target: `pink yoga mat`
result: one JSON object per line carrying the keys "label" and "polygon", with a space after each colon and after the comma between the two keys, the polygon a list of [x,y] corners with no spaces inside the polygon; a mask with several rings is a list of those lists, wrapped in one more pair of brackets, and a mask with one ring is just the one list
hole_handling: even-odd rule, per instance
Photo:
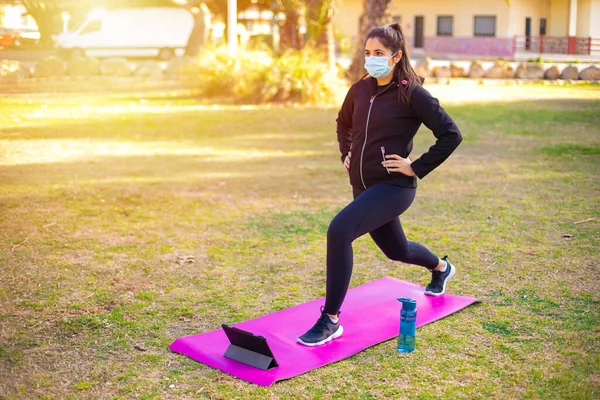
{"label": "pink yoga mat", "polygon": [[345,332],[342,336],[322,346],[308,347],[297,344],[296,339],[311,327],[320,316],[320,306],[324,305],[324,298],[312,301],[237,324],[233,326],[265,337],[277,361],[279,366],[266,371],[246,365],[223,356],[230,343],[222,329],[196,335],[181,337],[170,345],[171,350],[185,355],[195,360],[252,383],[264,386],[270,386],[275,382],[293,377],[330,363],[336,362],[360,352],[366,348],[398,336],[401,303],[397,302],[397,297],[409,297],[417,300],[417,327],[424,325],[447,316],[477,301],[475,298],[446,294],[439,297],[425,296],[423,287],[389,277],[386,277],[349,290],[343,305],[340,320]]}

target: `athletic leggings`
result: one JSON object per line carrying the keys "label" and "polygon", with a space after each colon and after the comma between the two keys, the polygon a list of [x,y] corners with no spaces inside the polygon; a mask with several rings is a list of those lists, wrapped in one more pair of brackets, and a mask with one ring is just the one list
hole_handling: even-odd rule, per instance
{"label": "athletic leggings", "polygon": [[327,274],[325,312],[332,315],[337,315],[344,300],[350,282],[353,266],[353,258],[352,241],[365,234],[369,233],[377,245],[389,259],[406,263],[420,265],[432,270],[439,264],[439,258],[421,244],[407,240],[398,217],[409,208],[415,198],[416,188],[401,187],[388,184],[377,184],[366,189],[358,188],[353,189],[354,200],[336,215],[330,224],[327,234]]}

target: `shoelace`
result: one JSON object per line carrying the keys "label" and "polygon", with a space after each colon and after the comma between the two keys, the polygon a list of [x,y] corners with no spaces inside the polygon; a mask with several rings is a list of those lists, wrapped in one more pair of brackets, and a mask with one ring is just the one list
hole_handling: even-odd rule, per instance
{"label": "shoelace", "polygon": [[315,324],[310,330],[309,333],[318,333],[322,331],[323,330],[327,329],[327,324],[325,318],[329,318],[326,313],[322,313],[321,317],[318,320]]}

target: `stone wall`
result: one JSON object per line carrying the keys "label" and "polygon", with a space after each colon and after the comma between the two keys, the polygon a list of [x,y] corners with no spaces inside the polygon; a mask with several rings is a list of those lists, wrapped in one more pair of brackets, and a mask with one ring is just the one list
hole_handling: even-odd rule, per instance
{"label": "stone wall", "polygon": [[452,63],[447,67],[438,65],[431,67],[431,59],[424,59],[415,62],[415,69],[418,74],[425,77],[445,78],[449,77],[456,78],[487,79],[509,79],[532,80],[564,80],[573,81],[582,80],[596,82],[600,81],[600,68],[595,65],[589,65],[581,66],[577,64],[570,64],[566,67],[560,68],[556,65],[550,63],[546,64],[534,62],[532,63],[518,63],[515,68],[505,61],[496,61],[492,66],[485,68],[480,61],[472,61],[468,69]]}

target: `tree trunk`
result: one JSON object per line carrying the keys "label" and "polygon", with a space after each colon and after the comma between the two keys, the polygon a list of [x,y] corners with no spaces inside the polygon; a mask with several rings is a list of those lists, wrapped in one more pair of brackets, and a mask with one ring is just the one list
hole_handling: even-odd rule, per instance
{"label": "tree trunk", "polygon": [[39,48],[50,50],[54,48],[52,36],[54,32],[54,23],[60,12],[59,8],[52,5],[48,5],[42,4],[38,1],[21,0],[21,2],[26,9],[28,14],[36,21],[40,34]]}
{"label": "tree trunk", "polygon": [[354,44],[355,50],[351,65],[346,74],[347,78],[354,82],[359,79],[365,74],[364,65],[364,52],[363,41],[368,32],[375,27],[389,24],[391,21],[391,16],[389,10],[391,0],[364,0],[364,6],[363,13],[360,18],[359,23],[359,28],[358,39]]}
{"label": "tree trunk", "polygon": [[201,49],[205,44],[208,38],[208,27],[206,21],[206,16],[205,11],[201,6],[198,11],[194,15],[194,25],[189,37],[185,50],[185,56],[195,57],[199,55]]}
{"label": "tree trunk", "polygon": [[32,15],[32,16],[36,21],[40,34],[40,39],[38,45],[40,49],[48,50],[52,50],[54,47],[54,41],[52,37],[54,32],[53,25],[52,23],[48,23],[42,19],[44,18],[38,19]]}
{"label": "tree trunk", "polygon": [[280,46],[283,50],[290,49],[295,49],[299,50],[303,47],[304,41],[299,29],[300,25],[299,22],[302,2],[297,0],[279,0],[280,9],[284,12],[286,18],[280,30]]}

